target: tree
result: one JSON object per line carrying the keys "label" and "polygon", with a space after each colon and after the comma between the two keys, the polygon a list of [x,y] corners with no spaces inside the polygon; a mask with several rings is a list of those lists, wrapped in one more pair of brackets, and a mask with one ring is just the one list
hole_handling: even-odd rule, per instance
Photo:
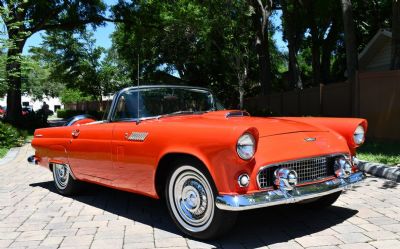
{"label": "tree", "polygon": [[356,72],[358,69],[358,58],[356,38],[355,34],[353,17],[353,13],[351,0],[341,0],[344,29],[344,37],[346,50],[347,74],[349,81],[354,83],[355,79]]}
{"label": "tree", "polygon": [[5,44],[7,49],[6,75],[7,83],[7,120],[11,123],[16,124],[21,114],[21,54],[26,41],[31,35],[42,30],[67,29],[72,29],[84,27],[87,24],[99,25],[108,19],[103,16],[106,7],[101,0],[67,0],[63,1],[53,0],[0,0],[0,14],[5,26],[8,39]]}
{"label": "tree", "polygon": [[284,39],[286,39],[288,43],[288,51],[289,77],[289,81],[290,85],[296,88],[303,89],[303,84],[299,67],[297,59],[297,54],[300,48],[300,44],[304,36],[305,28],[301,17],[304,13],[300,7],[299,1],[295,0],[281,0],[282,10],[282,14],[284,31],[283,33]]}
{"label": "tree", "polygon": [[[136,82],[138,57],[139,56],[141,82],[143,83],[155,81],[157,75],[161,72],[180,75],[176,79],[177,83],[210,87],[227,106],[236,108],[243,96],[260,92],[259,79],[259,65],[254,40],[255,34],[252,15],[254,10],[245,0],[237,1],[200,1],[180,0],[175,2],[163,1],[136,1],[125,6],[125,10],[120,6],[117,13],[117,18],[126,21],[117,25],[117,28],[113,35],[113,46],[122,61],[121,65],[126,65],[132,82]],[[276,62],[269,69],[275,71],[284,63],[272,40],[268,40],[269,49],[273,58]]]}
{"label": "tree", "polygon": [[40,47],[30,49],[34,56],[44,61],[50,68],[49,80],[53,82],[57,82],[65,87],[78,90],[83,94],[97,100],[101,101],[105,83],[102,77],[107,75],[101,73],[102,66],[101,58],[104,52],[104,48],[95,46],[95,41],[93,37],[93,33],[84,29],[78,32],[76,31],[61,31],[57,30],[51,31],[47,31],[43,38],[43,42]]}
{"label": "tree", "polygon": [[392,7],[392,42],[391,63],[391,68],[392,70],[396,70],[400,69],[400,0],[393,0]]}
{"label": "tree", "polygon": [[254,28],[256,31],[256,47],[259,61],[260,69],[260,79],[262,94],[266,95],[271,93],[272,81],[271,63],[269,45],[269,31],[268,33],[269,19],[274,8],[273,1],[271,0],[267,0],[264,4],[262,0],[251,0],[250,2],[253,7],[255,11],[253,16],[253,20]]}

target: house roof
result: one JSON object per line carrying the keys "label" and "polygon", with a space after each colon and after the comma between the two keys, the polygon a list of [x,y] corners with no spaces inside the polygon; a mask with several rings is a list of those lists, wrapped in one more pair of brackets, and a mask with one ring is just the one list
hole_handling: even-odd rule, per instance
{"label": "house roof", "polygon": [[358,56],[359,62],[359,66],[360,68],[364,68],[369,62],[381,49],[383,45],[392,39],[392,33],[389,31],[385,29],[379,29],[378,31]]}

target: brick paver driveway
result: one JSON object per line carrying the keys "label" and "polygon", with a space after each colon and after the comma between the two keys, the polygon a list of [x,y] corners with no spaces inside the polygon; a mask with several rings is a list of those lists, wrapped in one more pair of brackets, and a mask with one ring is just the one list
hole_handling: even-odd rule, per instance
{"label": "brick paver driveway", "polygon": [[82,195],[70,198],[63,197],[54,191],[51,173],[40,167],[27,165],[25,158],[33,152],[29,146],[24,146],[16,159],[9,163],[0,166],[0,248],[139,248],[177,248],[181,247],[200,248],[216,247],[221,248],[324,248],[400,248],[400,187],[394,183],[371,177],[354,190],[346,192],[333,207],[319,211],[311,211],[288,206],[263,209],[242,213],[239,217],[237,225],[230,234],[216,241],[200,242],[186,238],[173,225],[162,202],[128,193],[95,186],[87,186]]}

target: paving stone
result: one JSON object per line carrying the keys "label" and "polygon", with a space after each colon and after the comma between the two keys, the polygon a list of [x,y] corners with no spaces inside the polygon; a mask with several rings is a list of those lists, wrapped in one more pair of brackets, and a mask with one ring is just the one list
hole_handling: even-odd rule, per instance
{"label": "paving stone", "polygon": [[396,239],[400,238],[400,236],[392,232],[388,231],[387,231],[381,230],[383,231],[376,231],[364,232],[364,234],[374,240],[385,240]]}
{"label": "paving stone", "polygon": [[396,223],[398,224],[384,225],[381,226],[381,227],[386,230],[388,230],[394,232],[400,232],[400,223]]}
{"label": "paving stone", "polygon": [[381,240],[383,241],[378,241],[370,242],[371,245],[379,249],[399,249],[400,247],[400,241],[398,240]]}
{"label": "paving stone", "polygon": [[338,245],[343,243],[340,240],[333,236],[303,236],[305,237],[297,238],[294,240],[304,247],[321,246],[334,245]]}
{"label": "paving stone", "polygon": [[335,236],[342,241],[347,244],[360,243],[362,243],[371,241],[373,240],[369,237],[368,237],[361,233],[344,233],[336,235]]}
{"label": "paving stone", "polygon": [[303,249],[303,247],[299,244],[295,242],[280,242],[282,243],[277,243],[268,245],[268,248],[273,249]]}
{"label": "paving stone", "polygon": [[14,240],[6,239],[1,239],[0,237],[0,248],[5,248],[9,246]]}
{"label": "paving stone", "polygon": [[39,245],[41,241],[39,240],[32,240],[30,241],[15,241],[8,247],[11,248],[20,247],[24,248],[29,247],[35,247]]}
{"label": "paving stone", "polygon": [[336,225],[338,226],[334,226],[331,228],[339,233],[350,233],[362,232],[366,231],[364,230],[359,227],[355,225]]}
{"label": "paving stone", "polygon": [[201,249],[216,248],[218,247],[218,243],[217,245],[210,244],[212,243],[207,243],[199,241],[188,239],[187,242],[188,247],[190,248]]}
{"label": "paving stone", "polygon": [[91,235],[85,235],[81,236],[71,236],[67,237],[63,240],[61,246],[59,247],[65,247],[84,246],[90,246],[93,240],[93,236]]}
{"label": "paving stone", "polygon": [[159,240],[155,240],[155,243],[156,247],[187,247],[187,244],[185,239],[183,238],[166,238]]}
{"label": "paving stone", "polygon": [[365,230],[366,231],[375,231],[382,230],[384,229],[376,225],[372,224],[368,224],[370,223],[366,224],[358,224],[357,226]]}
{"label": "paving stone", "polygon": [[77,236],[86,235],[94,235],[97,231],[98,228],[80,228],[77,232],[76,234]]}
{"label": "paving stone", "polygon": [[123,240],[119,239],[97,239],[95,238],[90,248],[95,249],[117,249],[122,248],[123,242]]}
{"label": "paving stone", "polygon": [[42,240],[46,237],[49,232],[48,230],[40,230],[38,231],[32,231],[22,232],[18,237],[16,240],[17,241],[38,241]]}
{"label": "paving stone", "polygon": [[65,237],[48,237],[46,238],[42,241],[40,245],[43,246],[58,245],[56,246],[60,245],[64,238]]}
{"label": "paving stone", "polygon": [[137,243],[127,243],[123,245],[123,248],[126,249],[150,249],[155,248],[155,246],[153,242],[139,242]]}
{"label": "paving stone", "polygon": [[22,232],[1,232],[0,235],[0,239],[3,240],[7,240],[12,239],[12,240],[17,238],[21,233]]}
{"label": "paving stone", "polygon": [[356,243],[352,244],[347,244],[339,245],[339,248],[344,249],[376,249],[376,248],[367,243]]}
{"label": "paving stone", "polygon": [[87,222],[82,221],[80,222],[74,222],[71,227],[74,228],[79,228],[102,227],[106,227],[108,222],[109,221],[85,221]]}

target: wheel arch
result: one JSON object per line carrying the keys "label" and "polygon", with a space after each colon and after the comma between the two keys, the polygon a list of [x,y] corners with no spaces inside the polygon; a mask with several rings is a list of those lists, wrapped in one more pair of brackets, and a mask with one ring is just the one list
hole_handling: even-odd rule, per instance
{"label": "wheel arch", "polygon": [[190,166],[199,167],[204,170],[212,180],[212,184],[216,189],[216,185],[213,177],[206,163],[197,156],[189,153],[179,152],[171,152],[163,155],[159,161],[156,168],[155,177],[155,181],[154,181],[156,193],[159,198],[164,198],[164,188],[167,181],[168,176],[174,168],[173,162],[180,160],[194,161],[198,163]]}

